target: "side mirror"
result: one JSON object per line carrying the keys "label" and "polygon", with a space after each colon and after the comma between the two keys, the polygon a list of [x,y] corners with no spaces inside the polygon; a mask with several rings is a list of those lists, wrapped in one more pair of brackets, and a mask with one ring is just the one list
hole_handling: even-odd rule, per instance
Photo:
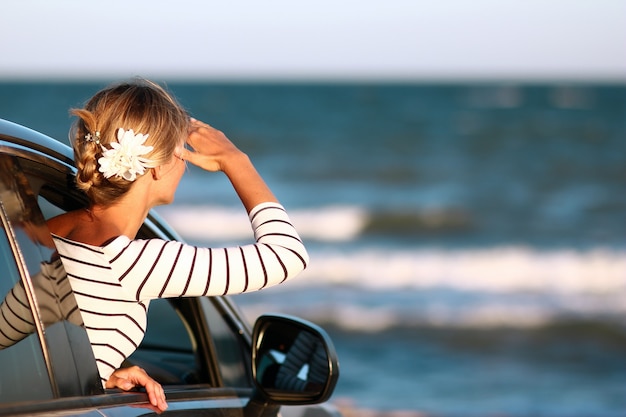
{"label": "side mirror", "polygon": [[253,343],[252,358],[254,382],[262,395],[269,402],[288,405],[321,403],[327,400],[334,390],[339,374],[338,358],[331,339],[323,329],[305,320],[285,315],[263,315],[256,320],[253,331]]}

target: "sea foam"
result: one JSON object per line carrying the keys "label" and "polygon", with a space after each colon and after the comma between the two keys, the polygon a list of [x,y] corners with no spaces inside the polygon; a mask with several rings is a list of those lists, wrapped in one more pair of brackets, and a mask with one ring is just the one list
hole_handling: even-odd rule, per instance
{"label": "sea foam", "polygon": [[[207,206],[173,206],[159,209],[159,213],[164,217],[167,222],[183,236],[188,239],[208,241],[225,241],[251,238],[251,233],[249,222],[243,208],[236,209],[223,207]],[[303,238],[332,242],[341,241],[348,241],[356,238],[365,229],[368,219],[366,212],[357,206],[341,206],[328,206],[317,209],[311,209],[289,210],[289,216]]]}

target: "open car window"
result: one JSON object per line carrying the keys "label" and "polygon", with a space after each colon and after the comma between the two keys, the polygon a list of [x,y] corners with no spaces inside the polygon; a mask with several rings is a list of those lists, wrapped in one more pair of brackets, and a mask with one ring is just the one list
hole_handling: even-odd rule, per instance
{"label": "open car window", "polygon": [[234,324],[209,297],[203,297],[200,299],[203,316],[211,333],[213,347],[217,360],[221,378],[224,385],[234,387],[252,387],[252,377],[249,373],[251,366],[250,362],[251,354],[248,343],[243,342],[241,332],[239,332]]}
{"label": "open car window", "polygon": [[[223,313],[213,305],[213,300],[207,298],[200,308],[199,299],[179,298],[151,300],[148,312],[148,324],[145,336],[139,347],[126,361],[125,366],[138,365],[145,369],[151,376],[164,385],[197,384],[208,384],[212,386],[222,386],[248,388],[252,387],[252,378],[249,371],[250,361],[249,346],[239,333],[238,329],[230,324]],[[61,173],[49,167],[42,167],[31,164],[27,170],[27,176],[37,199],[39,207],[46,220],[67,211],[83,207],[87,204],[84,195],[76,190],[73,184],[73,174],[69,172]],[[167,238],[167,234],[160,230],[156,222],[146,222],[139,233],[138,238]]]}
{"label": "open car window", "polygon": [[[181,314],[174,302],[169,300],[152,300],[148,312],[148,326],[146,336],[137,351],[127,359],[123,366],[138,365],[145,369],[151,376],[164,385],[199,383],[212,383],[205,368],[211,365],[199,360],[197,344],[187,321]],[[68,172],[63,174],[46,167],[37,166],[27,161],[28,170],[27,177],[37,199],[37,203],[46,220],[65,212],[86,206],[85,196],[74,188],[72,174]],[[141,232],[143,238],[155,237],[155,231],[145,226]]]}
{"label": "open car window", "polygon": [[191,330],[191,325],[178,308],[176,300],[158,299],[150,302],[147,330],[143,340],[137,349],[127,360],[125,365],[137,365],[145,369],[148,374],[163,385],[194,384],[206,383],[214,385],[205,369],[195,337]]}

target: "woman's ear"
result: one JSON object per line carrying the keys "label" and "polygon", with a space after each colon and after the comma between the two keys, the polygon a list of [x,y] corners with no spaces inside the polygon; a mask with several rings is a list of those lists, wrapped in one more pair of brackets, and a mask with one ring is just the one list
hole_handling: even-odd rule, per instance
{"label": "woman's ear", "polygon": [[159,166],[152,168],[151,167],[151,172],[153,179],[157,181],[161,179],[162,175],[161,169],[163,168],[159,165]]}

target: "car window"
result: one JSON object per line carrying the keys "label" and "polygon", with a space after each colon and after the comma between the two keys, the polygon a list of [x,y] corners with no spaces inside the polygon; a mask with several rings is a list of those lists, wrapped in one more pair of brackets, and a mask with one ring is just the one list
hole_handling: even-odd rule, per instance
{"label": "car window", "polygon": [[[248,344],[215,305],[210,297],[199,297],[204,320],[200,320],[195,312],[193,300],[183,298],[173,299],[160,299],[151,301],[148,313],[148,325],[144,339],[138,348],[128,359],[128,363],[141,366],[158,381],[164,384],[215,383],[205,368],[212,366],[210,356],[216,360],[222,385],[228,387],[249,388],[252,384],[248,369],[250,368]],[[210,340],[203,346],[197,346],[201,343],[194,335],[200,333],[205,322],[208,327]],[[205,367],[202,363],[209,363]]]}
{"label": "car window", "polygon": [[[66,397],[102,391],[94,359],[76,302],[61,261],[58,257],[47,226],[37,203],[36,196],[40,186],[48,176],[44,171],[37,171],[37,175],[30,177],[24,172],[22,163],[28,164],[27,160],[6,155],[0,155],[0,194],[2,201],[4,233],[12,251],[4,256],[13,259],[12,266],[3,266],[16,269],[19,280],[13,282],[13,287],[3,294],[4,318],[12,317],[11,328],[20,337],[13,337],[15,345],[32,344],[37,346],[37,358],[22,366],[23,361],[13,360],[22,367],[21,376],[30,380],[37,379],[36,383],[29,382],[22,395],[29,395],[38,384],[43,384],[41,389],[45,398],[50,397],[46,392],[51,390],[54,397]],[[11,306],[33,306],[22,312]],[[41,368],[41,357],[45,366]],[[45,384],[49,385],[48,389],[43,388]]]}
{"label": "car window", "polygon": [[[203,340],[196,340],[196,335],[204,331],[202,327],[204,321],[199,321],[191,302],[186,302],[182,299],[151,301],[148,311],[148,325],[144,339],[136,351],[128,358],[126,365],[138,365],[144,368],[150,375],[163,384],[216,383],[214,376],[219,371],[223,385],[233,387],[248,387],[252,385],[249,369],[250,355],[248,343],[244,341],[237,329],[231,327],[222,315],[208,299],[203,308],[209,330],[207,346],[199,346]],[[43,172],[39,169],[28,170],[28,178],[37,197],[40,210],[47,219],[67,211],[75,209],[85,204],[84,196],[69,185],[70,177],[61,178],[49,172]],[[137,237],[144,238],[160,237],[159,231],[145,224]],[[214,362],[213,357],[218,361],[217,366]],[[216,351],[211,355],[211,349]]]}
{"label": "car window", "polygon": [[[203,365],[199,358],[197,344],[189,324],[176,306],[176,300],[159,299],[150,301],[148,310],[147,327],[144,338],[136,350],[125,362],[123,366],[137,365],[145,369],[148,374],[160,383],[168,385],[187,384],[210,382],[206,368],[211,365]],[[75,208],[81,204],[70,190],[55,186],[32,176],[31,181],[39,189],[38,204],[45,218],[50,218]],[[159,236],[154,231],[144,225],[141,230],[138,237],[147,239]]]}
{"label": "car window", "polygon": [[178,384],[190,384],[210,382],[197,354],[197,343],[188,323],[176,306],[178,300],[157,299],[151,301],[148,310],[148,321],[147,328],[144,338],[138,348],[127,360],[127,365],[137,365],[145,369],[151,377],[163,384],[171,385]]}
{"label": "car window", "polygon": [[3,301],[1,308],[2,312],[0,319],[0,380],[0,402],[4,403],[31,400],[40,400],[52,398],[52,390],[38,337],[35,333],[31,333],[24,338],[19,340],[22,335],[15,336],[15,332],[20,333],[19,328],[22,320],[32,320],[30,306],[17,303],[9,303],[6,297],[14,288],[19,280],[13,255],[8,245],[7,236],[3,228],[0,232],[0,291]]}
{"label": "car window", "polygon": [[0,362],[0,399],[2,403],[53,398],[53,392],[43,355],[43,351],[37,334],[27,292],[24,288],[18,266],[21,260],[16,260],[16,252],[10,243],[15,243],[16,234],[22,234],[21,230],[15,231],[10,228],[10,219],[24,218],[19,196],[15,190],[14,180],[6,175],[0,175],[0,194],[1,198],[0,213],[2,220],[0,224]]}
{"label": "car window", "polygon": [[142,343],[147,348],[151,347],[182,352],[192,352],[195,344],[186,328],[185,322],[170,303],[164,299],[157,299],[150,302],[148,317],[148,328]]}
{"label": "car window", "polygon": [[233,387],[251,387],[251,377],[248,371],[250,368],[250,352],[248,343],[244,341],[240,333],[225,317],[208,297],[202,297],[201,302],[203,310],[212,338],[220,372],[224,386]]}

